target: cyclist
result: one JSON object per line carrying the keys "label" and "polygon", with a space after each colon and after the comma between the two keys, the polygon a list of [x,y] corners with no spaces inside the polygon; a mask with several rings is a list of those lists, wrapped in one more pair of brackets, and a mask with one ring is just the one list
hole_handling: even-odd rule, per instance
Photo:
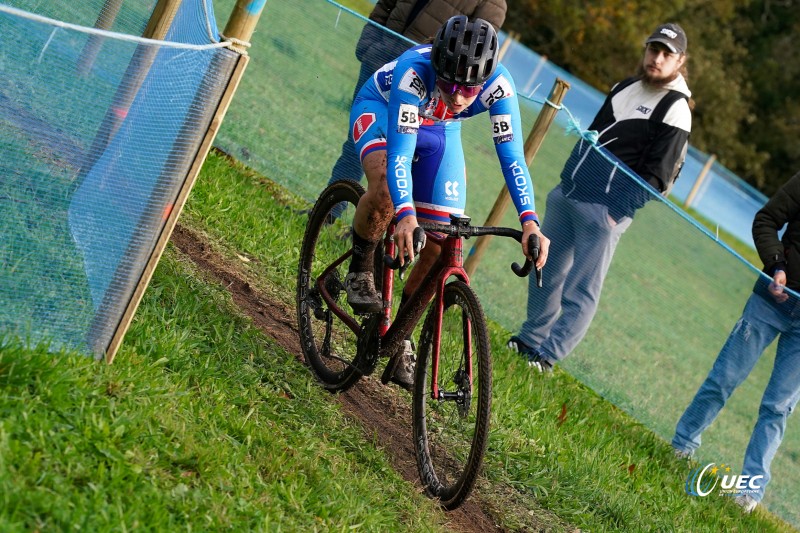
{"label": "cyclist", "polygon": [[[450,213],[463,213],[466,201],[465,161],[461,141],[461,121],[489,110],[492,135],[505,180],[518,213],[523,232],[522,251],[528,258],[527,240],[532,233],[539,236],[541,250],[535,267],[540,268],[545,264],[550,241],[540,232],[529,170],[525,161],[519,107],[513,80],[506,68],[497,61],[498,41],[494,27],[483,19],[469,20],[465,15],[451,17],[439,30],[432,43],[413,47],[377,71],[364,85],[354,101],[350,116],[353,139],[368,181],[367,191],[360,199],[353,221],[353,254],[345,284],[349,304],[358,313],[380,312],[383,300],[375,288],[372,270],[376,246],[393,215],[398,221],[394,235],[401,263],[416,260],[412,234],[420,221],[448,223]],[[400,305],[413,293],[439,254],[438,248],[431,243],[422,250],[417,264],[406,283]],[[393,378],[394,382],[408,389],[413,383],[413,354],[411,343],[407,339],[402,360]]]}

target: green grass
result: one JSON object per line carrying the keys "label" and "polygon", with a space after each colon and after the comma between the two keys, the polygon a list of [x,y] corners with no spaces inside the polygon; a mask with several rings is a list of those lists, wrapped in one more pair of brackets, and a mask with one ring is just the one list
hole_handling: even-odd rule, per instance
{"label": "green grass", "polygon": [[[204,282],[188,264],[170,251],[160,264],[114,365],[107,366],[79,357],[5,346],[0,355],[0,484],[0,526],[3,530],[66,529],[76,524],[87,530],[153,529],[338,530],[357,524],[368,530],[392,529],[399,522],[414,530],[442,529],[447,518],[392,471],[385,457],[349,422],[303,367],[241,318],[222,289]],[[696,531],[742,530],[789,531],[772,517],[758,514],[746,518],[728,500],[691,498],[682,491],[689,466],[672,458],[667,443],[561,370],[548,379],[530,374],[526,366],[502,348],[508,330],[494,324],[491,331],[495,365],[493,427],[480,494],[495,506],[504,528],[522,527],[531,517],[517,510],[529,510],[556,531],[576,526],[591,531],[682,529]],[[233,260],[248,256],[244,272],[256,284],[291,300],[296,257],[284,251],[300,239],[305,218],[293,211],[302,202],[257,174],[212,153],[192,195],[182,222],[204,232]]]}
{"label": "green grass", "polygon": [[366,440],[360,428],[344,418],[337,404],[314,383],[306,369],[240,317],[224,290],[204,283],[186,262],[170,252],[163,259],[113,366],[64,353],[47,353],[46,347],[28,351],[11,344],[0,350],[0,528],[4,531],[63,531],[75,528],[87,531],[121,531],[143,529],[156,531],[201,530],[275,531],[345,530],[357,524],[365,530],[387,530],[402,522],[417,531],[438,530],[444,521],[440,512],[394,472],[384,456]]}
{"label": "green grass", "polygon": [[[502,347],[509,331],[495,323],[492,330],[495,365],[494,420],[486,477],[495,482],[504,481],[520,490],[520,498],[532,509],[545,509],[566,522],[594,531],[671,529],[678,526],[682,529],[714,531],[722,529],[758,527],[781,529],[772,519],[742,518],[734,506],[717,498],[695,499],[682,492],[689,465],[673,459],[666,441],[563,371],[549,379],[531,375],[525,365]],[[293,212],[303,202],[245,167],[229,168],[225,159],[212,154],[186,208],[187,221],[199,225],[216,242],[228,247],[228,256],[235,260],[237,253],[255,259],[243,265],[256,282],[271,284],[275,293],[293,297],[294,281],[290,254],[282,253],[299,241],[305,218]],[[260,218],[270,230],[271,240],[256,240],[240,235]],[[682,410],[679,397],[666,397],[663,402]],[[657,380],[651,373],[639,371],[654,384]],[[511,528],[516,517],[509,515],[506,522]],[[238,222],[224,224],[222,218]],[[563,409],[567,418],[559,422]],[[791,474],[784,483],[791,486]]]}
{"label": "green grass", "polygon": [[[62,347],[77,350],[85,349],[85,343],[76,330],[86,330],[94,312],[83,266],[83,258],[72,243],[67,220],[68,202],[64,201],[72,187],[72,174],[66,169],[52,166],[51,153],[47,146],[30,141],[22,146],[19,140],[28,138],[12,125],[0,128],[0,146],[6,162],[0,163],[0,172],[3,176],[0,186],[0,232],[4,241],[0,251],[0,330],[36,342],[49,338],[59,339]],[[24,172],[9,162],[26,160],[30,165]]]}

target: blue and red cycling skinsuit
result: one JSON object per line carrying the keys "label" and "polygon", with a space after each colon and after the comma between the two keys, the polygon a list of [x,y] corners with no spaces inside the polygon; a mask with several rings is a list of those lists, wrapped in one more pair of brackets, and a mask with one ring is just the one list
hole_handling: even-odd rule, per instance
{"label": "blue and red cycling skinsuit", "polygon": [[535,210],[532,181],[524,156],[519,106],[513,81],[506,68],[500,63],[473,103],[458,115],[453,115],[447,108],[436,85],[436,75],[430,61],[431,45],[421,45],[409,49],[396,60],[383,66],[363,85],[351,108],[351,133],[361,160],[374,150],[387,150],[387,180],[397,219],[414,214],[420,219],[448,223],[450,213],[463,213],[466,202],[466,182],[465,163],[461,140],[461,121],[488,110],[496,151],[506,183],[522,223],[528,220],[539,222]]}

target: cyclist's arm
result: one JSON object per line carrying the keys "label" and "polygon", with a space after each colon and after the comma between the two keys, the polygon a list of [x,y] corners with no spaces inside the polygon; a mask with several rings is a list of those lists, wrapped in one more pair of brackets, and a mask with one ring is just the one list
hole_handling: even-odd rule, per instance
{"label": "cyclist's arm", "polygon": [[535,209],[533,185],[525,158],[522,129],[518,102],[514,85],[510,76],[505,69],[487,83],[480,97],[481,104],[489,110],[493,139],[496,151],[507,186],[519,216],[520,223],[523,224],[528,221],[534,221],[538,226],[539,222]]}
{"label": "cyclist's arm", "polygon": [[387,184],[398,221],[408,216],[415,215],[411,169],[414,151],[416,146],[418,129],[421,123],[419,115],[419,106],[422,99],[428,92],[422,79],[413,67],[413,62],[399,61],[394,70],[394,77],[388,103],[387,148]]}

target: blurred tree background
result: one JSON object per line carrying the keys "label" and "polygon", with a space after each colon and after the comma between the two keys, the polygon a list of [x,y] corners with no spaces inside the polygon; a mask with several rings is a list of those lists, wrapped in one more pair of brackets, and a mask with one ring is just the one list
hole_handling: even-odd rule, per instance
{"label": "blurred tree background", "polygon": [[688,36],[689,84],[695,103],[691,143],[700,150],[717,155],[721,163],[769,196],[800,168],[800,0],[676,0],[670,3],[642,2],[638,0],[511,0],[504,30],[518,32],[525,45],[602,91],[607,92],[613,84],[633,74],[642,57],[644,40],[657,25],[664,22],[678,22]]}

